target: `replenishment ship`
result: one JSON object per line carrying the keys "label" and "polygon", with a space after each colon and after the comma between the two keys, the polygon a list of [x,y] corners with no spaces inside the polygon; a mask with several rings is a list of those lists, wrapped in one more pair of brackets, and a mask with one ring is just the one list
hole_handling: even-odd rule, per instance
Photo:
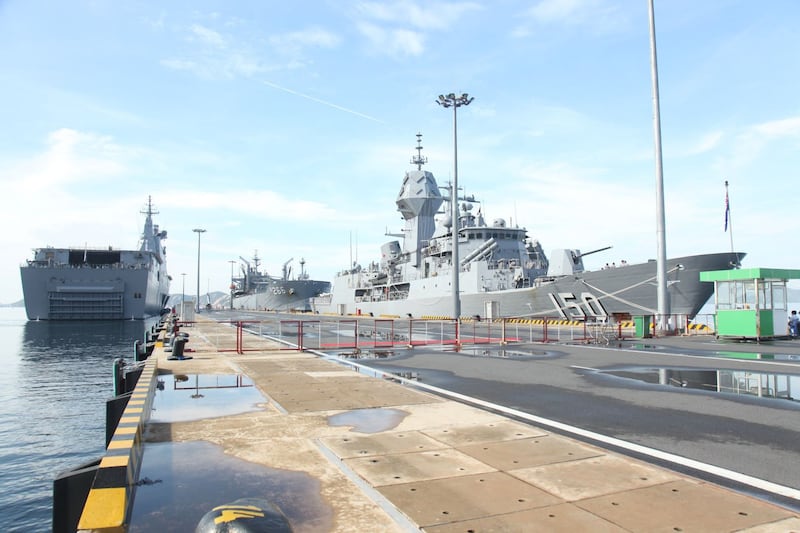
{"label": "replenishment ship", "polygon": [[309,275],[305,270],[305,260],[300,258],[300,273],[295,276],[290,265],[294,259],[290,259],[283,264],[281,277],[273,276],[260,270],[260,261],[257,251],[250,262],[241,257],[241,276],[233,278],[231,283],[232,299],[232,305],[234,309],[272,311],[309,311],[311,298],[321,295],[330,289],[330,282],[311,279]]}
{"label": "replenishment ship", "polygon": [[35,249],[33,258],[20,267],[25,308],[29,320],[96,320],[143,319],[159,315],[167,303],[171,278],[167,273],[165,248],[162,243],[168,234],[153,223],[153,215],[157,213],[149,197],[146,208],[142,212],[146,217],[139,248],[134,250],[119,250],[110,246],[103,248],[65,248],[45,247]]}
{"label": "replenishment ship", "polygon": [[[529,237],[526,229],[497,218],[488,223],[474,196],[458,198],[457,220],[452,221],[451,209],[439,210],[451,197],[442,195],[433,174],[421,168],[425,162],[418,139],[417,156],[411,160],[418,168],[405,173],[396,204],[405,222],[402,233],[390,235],[401,239],[388,242],[381,247],[381,259],[366,266],[355,264],[335,275],[330,293],[312,301],[315,312],[332,314],[424,318],[436,317],[454,318],[453,268],[458,268],[461,318],[548,317],[576,320],[628,319],[637,315],[657,314],[657,261],[651,260],[635,264],[623,263],[592,271],[584,269],[583,257],[609,248],[582,253],[577,249],[556,249],[547,257],[539,241]],[[700,281],[698,272],[738,268],[745,253],[725,252],[669,258],[666,265],[668,293],[672,314],[694,318],[713,293],[713,284]],[[453,265],[453,232],[458,236],[458,266]]]}

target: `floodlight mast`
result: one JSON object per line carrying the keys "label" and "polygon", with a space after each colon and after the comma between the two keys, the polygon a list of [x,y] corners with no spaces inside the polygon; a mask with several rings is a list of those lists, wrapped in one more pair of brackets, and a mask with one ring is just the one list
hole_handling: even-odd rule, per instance
{"label": "floodlight mast", "polygon": [[458,176],[457,153],[457,108],[468,105],[475,99],[466,93],[458,95],[450,92],[447,96],[440,94],[436,102],[444,108],[453,108],[453,137],[454,141],[453,180],[451,191],[452,245],[452,275],[453,297],[453,317],[456,321],[460,320],[461,312],[459,278],[460,270],[458,235],[460,227],[458,208]]}
{"label": "floodlight mast", "polygon": [[200,238],[202,233],[206,232],[206,230],[201,228],[196,228],[192,230],[192,231],[197,233],[198,237],[197,252],[197,297],[196,312],[200,312]]}

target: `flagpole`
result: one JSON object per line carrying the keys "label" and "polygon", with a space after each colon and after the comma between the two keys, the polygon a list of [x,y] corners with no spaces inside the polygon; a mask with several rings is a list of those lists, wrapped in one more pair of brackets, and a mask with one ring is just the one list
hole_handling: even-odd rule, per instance
{"label": "flagpole", "polygon": [[733,235],[732,226],[732,219],[730,213],[730,205],[728,191],[728,182],[726,179],[725,184],[725,205],[725,229],[726,231],[730,230],[729,236],[730,238],[730,243],[731,253],[734,253]]}

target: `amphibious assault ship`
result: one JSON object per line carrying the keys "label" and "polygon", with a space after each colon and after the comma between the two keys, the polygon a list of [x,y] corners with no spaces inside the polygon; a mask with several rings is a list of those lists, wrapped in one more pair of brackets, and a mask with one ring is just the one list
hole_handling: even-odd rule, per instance
{"label": "amphibious assault ship", "polygon": [[282,267],[282,273],[280,277],[272,276],[260,270],[260,260],[256,250],[252,262],[240,257],[242,276],[233,278],[231,283],[232,301],[232,307],[236,309],[252,310],[287,311],[310,311],[310,299],[330,290],[330,283],[326,281],[313,280],[305,270],[305,259],[300,259],[300,274],[294,276],[290,265],[294,258],[285,262]]}
{"label": "amphibious assault ship", "polygon": [[111,248],[63,248],[47,247],[35,249],[33,258],[20,267],[25,308],[28,320],[92,320],[143,319],[158,315],[166,305],[169,295],[170,278],[166,268],[166,250],[162,243],[168,234],[154,224],[152,217],[157,213],[149,196],[146,208],[142,212],[146,217],[139,248],[135,250],[123,250]]}
{"label": "amphibious assault ship", "polygon": [[[403,239],[388,242],[381,247],[381,259],[366,266],[355,264],[335,276],[330,293],[313,300],[313,309],[320,313],[422,318],[451,317],[454,313],[453,268],[458,268],[461,317],[485,318],[512,317],[549,317],[576,320],[628,319],[635,315],[657,315],[657,262],[653,260],[590,271],[584,268],[583,257],[605,249],[582,253],[576,249],[556,249],[548,258],[539,242],[529,237],[526,228],[508,224],[501,217],[487,222],[474,197],[459,198],[456,220],[439,208],[451,198],[442,194],[433,174],[421,168],[427,160],[421,153],[421,140],[418,134],[417,156],[411,159],[418,168],[405,174],[395,205],[406,223],[402,233],[393,235]],[[668,259],[666,264],[668,295],[672,314],[693,318],[713,293],[713,284],[699,281],[699,272],[737,268],[745,254],[732,252],[697,255]],[[453,267],[453,232],[457,233],[459,265]]]}

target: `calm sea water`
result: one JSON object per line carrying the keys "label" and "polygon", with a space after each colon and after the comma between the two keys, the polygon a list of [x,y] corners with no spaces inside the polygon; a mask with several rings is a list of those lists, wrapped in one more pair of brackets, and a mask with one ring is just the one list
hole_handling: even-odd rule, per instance
{"label": "calm sea water", "polygon": [[54,478],[60,473],[101,457],[104,451],[105,427],[105,403],[113,394],[113,360],[122,357],[133,360],[135,340],[144,338],[144,332],[151,324],[140,321],[66,322],[28,322],[22,308],[0,308],[0,531],[50,531],[52,527],[52,487]]}

